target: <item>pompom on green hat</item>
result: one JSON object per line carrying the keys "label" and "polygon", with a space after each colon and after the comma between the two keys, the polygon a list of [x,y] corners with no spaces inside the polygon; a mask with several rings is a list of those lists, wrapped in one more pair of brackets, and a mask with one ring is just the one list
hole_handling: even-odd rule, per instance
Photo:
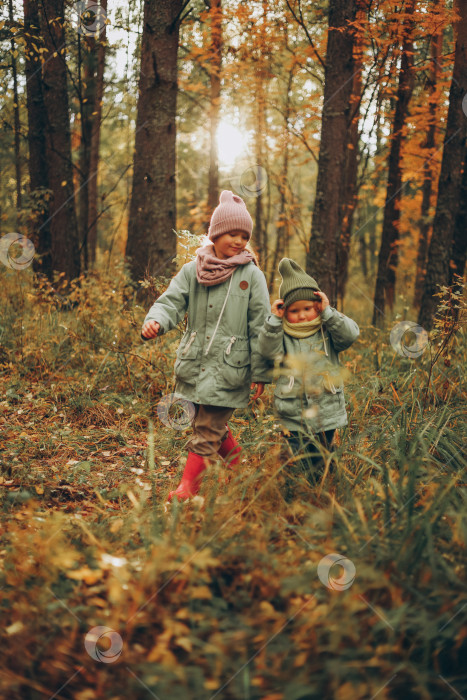
{"label": "pompom on green hat", "polygon": [[320,291],[319,286],[315,280],[310,276],[294,261],[288,258],[283,258],[279,264],[279,272],[282,278],[282,282],[279,289],[279,296],[283,299],[285,308],[289,306],[293,303],[300,300],[321,301],[320,297],[313,292]]}

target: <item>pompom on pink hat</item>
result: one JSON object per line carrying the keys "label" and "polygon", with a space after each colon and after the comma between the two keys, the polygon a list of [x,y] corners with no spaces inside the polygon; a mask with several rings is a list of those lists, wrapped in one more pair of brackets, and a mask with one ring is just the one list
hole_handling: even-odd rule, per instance
{"label": "pompom on pink hat", "polygon": [[223,234],[231,231],[238,230],[246,232],[250,240],[252,233],[253,225],[253,221],[242,198],[228,190],[223,190],[220,195],[219,205],[217,206],[212,215],[208,232],[209,239],[213,241]]}

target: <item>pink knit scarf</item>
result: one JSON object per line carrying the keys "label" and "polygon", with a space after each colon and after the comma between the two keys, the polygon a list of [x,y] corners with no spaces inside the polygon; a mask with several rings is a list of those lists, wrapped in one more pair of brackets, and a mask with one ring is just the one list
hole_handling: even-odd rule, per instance
{"label": "pink knit scarf", "polygon": [[256,263],[254,257],[251,252],[245,249],[240,253],[225,259],[216,258],[214,245],[211,243],[197,250],[196,267],[197,281],[204,286],[213,286],[221,283],[228,279],[239,265],[244,265],[251,261]]}

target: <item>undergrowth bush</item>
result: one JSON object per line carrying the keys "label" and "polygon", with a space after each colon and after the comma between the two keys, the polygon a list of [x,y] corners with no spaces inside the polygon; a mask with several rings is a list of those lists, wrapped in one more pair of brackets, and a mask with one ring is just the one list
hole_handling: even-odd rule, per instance
{"label": "undergrowth bush", "polygon": [[[270,388],[256,405],[235,413],[231,426],[244,448],[242,467],[229,473],[219,464],[207,473],[200,496],[185,504],[164,504],[182,469],[188,431],[168,429],[157,417],[158,402],[173,389],[173,363],[179,332],[146,344],[139,337],[146,310],[137,305],[123,267],[109,275],[97,274],[79,280],[64,300],[43,283],[34,285],[32,275],[7,270],[0,291],[3,313],[0,330],[0,487],[1,491],[0,594],[2,659],[0,665],[0,697],[11,698],[136,698],[285,700],[383,698],[446,698],[467,693],[465,608],[467,518],[465,472],[465,340],[462,317],[443,348],[453,323],[449,304],[442,311],[426,352],[414,360],[396,353],[389,341],[389,332],[362,326],[360,340],[342,357],[351,375],[346,390],[350,424],[340,432],[334,456],[325,455],[329,467],[316,490],[297,475],[295,500],[288,504],[283,495],[283,468],[291,462],[272,412]],[[319,576],[324,557],[337,552],[345,566],[329,567],[327,585]],[[95,627],[109,627],[114,633],[94,632]]]}

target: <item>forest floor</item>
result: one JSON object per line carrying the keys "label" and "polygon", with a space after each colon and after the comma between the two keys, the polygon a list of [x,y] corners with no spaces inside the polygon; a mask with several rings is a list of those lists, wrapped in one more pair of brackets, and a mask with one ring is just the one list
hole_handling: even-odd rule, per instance
{"label": "forest floor", "polygon": [[284,451],[268,388],[262,400],[235,414],[230,426],[244,449],[242,465],[232,474],[219,463],[205,477],[199,499],[166,505],[167,492],[177,485],[184,462],[188,430],[165,426],[158,413],[162,397],[171,394],[174,357],[180,331],[143,345],[139,332],[147,309],[133,303],[120,270],[111,278],[95,275],[69,293],[74,306],[67,309],[48,288],[33,288],[25,272],[5,271],[1,286],[0,357],[0,641],[0,696],[10,700],[122,698],[285,700],[400,698],[453,698],[467,695],[466,554],[467,533],[465,432],[465,331],[458,331],[436,361],[436,335],[421,355],[412,359],[393,349],[388,330],[379,331],[361,323],[361,337],[341,358],[348,371],[346,399],[350,425],[339,433],[334,474],[326,473],[316,490],[298,478],[295,499],[289,503],[283,496]]}

